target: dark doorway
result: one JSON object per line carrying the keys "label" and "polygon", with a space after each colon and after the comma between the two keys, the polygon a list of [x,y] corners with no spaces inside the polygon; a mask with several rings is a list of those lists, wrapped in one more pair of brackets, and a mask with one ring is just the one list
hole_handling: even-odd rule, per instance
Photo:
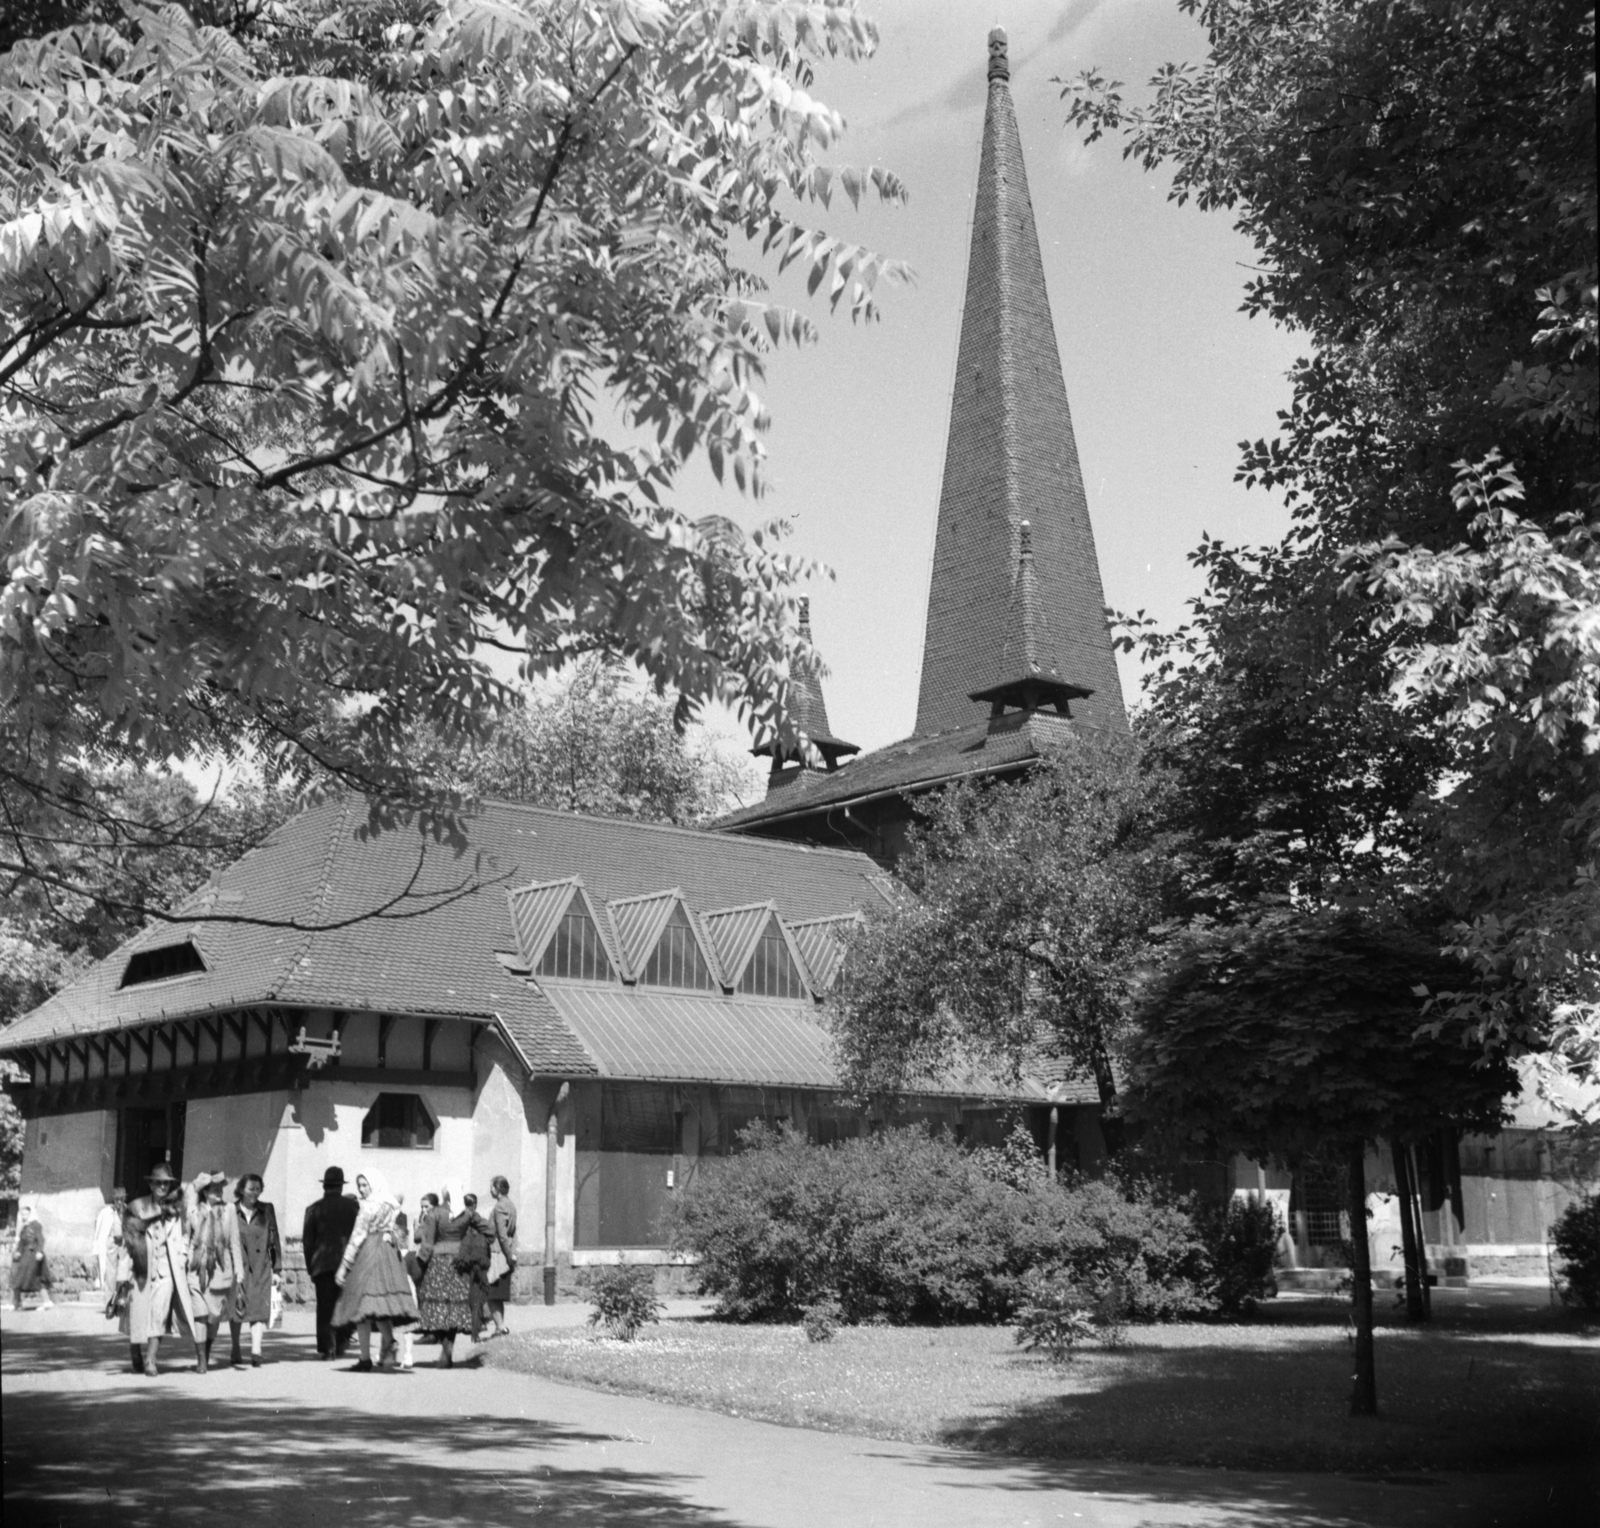
{"label": "dark doorway", "polygon": [[126,1187],[132,1198],[146,1193],[146,1177],[157,1163],[164,1162],[180,1180],[183,1174],[183,1144],[186,1103],[181,1101],[150,1107],[125,1107],[119,1111],[116,1182]]}

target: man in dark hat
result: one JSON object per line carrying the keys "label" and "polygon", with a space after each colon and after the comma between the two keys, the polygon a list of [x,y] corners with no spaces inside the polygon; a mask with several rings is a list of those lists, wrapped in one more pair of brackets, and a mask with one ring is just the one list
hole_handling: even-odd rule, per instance
{"label": "man in dark hat", "polygon": [[129,1341],[131,1366],[152,1377],[156,1376],[160,1339],[172,1324],[194,1343],[198,1370],[205,1372],[204,1345],[196,1339],[188,1283],[188,1247],[182,1212],[182,1186],[166,1163],[158,1163],[147,1177],[150,1193],[127,1204],[122,1229],[131,1287],[121,1323]]}
{"label": "man in dark hat", "polygon": [[316,1347],[320,1358],[342,1357],[353,1329],[346,1327],[335,1332],[330,1321],[339,1293],[336,1276],[358,1213],[358,1200],[343,1193],[344,1175],[339,1167],[330,1167],[323,1176],[323,1197],[309,1205],[304,1216],[302,1243],[305,1263],[316,1292]]}

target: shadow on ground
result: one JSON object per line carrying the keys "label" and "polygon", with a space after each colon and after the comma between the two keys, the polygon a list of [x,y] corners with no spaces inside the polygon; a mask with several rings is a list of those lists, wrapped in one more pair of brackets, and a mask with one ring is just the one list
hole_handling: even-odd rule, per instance
{"label": "shadow on ground", "polygon": [[[684,1500],[682,1479],[615,1462],[627,1440],[532,1419],[453,1414],[446,1416],[383,1413],[337,1404],[340,1368],[327,1366],[326,1402],[317,1404],[221,1392],[225,1377],[194,1377],[191,1352],[161,1378],[108,1386],[102,1379],[78,1392],[12,1390],[4,1396],[4,1515],[7,1528],[122,1523],[161,1528],[171,1525],[327,1524],[331,1528],[381,1528],[412,1522],[475,1524],[495,1528],[538,1522],[615,1525],[619,1528],[734,1528],[731,1519]],[[100,1335],[7,1333],[4,1338],[5,1375],[70,1370],[99,1375],[122,1372],[126,1346]],[[283,1339],[275,1346],[279,1362],[316,1363],[305,1339]],[[572,1468],[570,1452],[552,1466],[552,1448],[594,1447],[593,1468]],[[399,1376],[349,1380],[349,1384],[414,1384]]]}
{"label": "shadow on ground", "polygon": [[[1381,1333],[1377,1353],[1380,1416],[1355,1419],[1348,1414],[1351,1356],[1344,1340],[1244,1349],[1225,1340],[1184,1347],[1140,1346],[1088,1353],[1074,1364],[1086,1383],[1067,1392],[961,1420],[945,1430],[942,1442],[984,1454],[1242,1469],[1379,1473],[1386,1478],[1422,1477],[1433,1471],[1495,1472],[1574,1463],[1594,1454],[1600,1418],[1600,1350],[1578,1341],[1553,1345],[1441,1330]],[[1018,1357],[1018,1363],[1045,1364],[1048,1360]]]}

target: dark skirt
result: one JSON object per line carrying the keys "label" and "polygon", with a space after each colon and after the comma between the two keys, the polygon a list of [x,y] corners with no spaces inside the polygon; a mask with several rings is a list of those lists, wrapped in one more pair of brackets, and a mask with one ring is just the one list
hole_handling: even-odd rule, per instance
{"label": "dark skirt", "polygon": [[484,1297],[486,1301],[508,1302],[510,1298],[511,1271],[509,1270],[498,1279],[484,1286]]}
{"label": "dark skirt", "polygon": [[12,1290],[17,1295],[34,1293],[49,1289],[53,1283],[47,1259],[37,1255],[31,1250],[27,1250],[14,1258],[11,1275]]}
{"label": "dark skirt", "polygon": [[417,1308],[412,1293],[410,1281],[397,1250],[380,1235],[370,1235],[361,1243],[334,1310],[331,1324],[336,1327],[352,1325],[364,1320],[389,1320],[398,1326],[417,1321]]}
{"label": "dark skirt", "polygon": [[453,1251],[435,1253],[426,1266],[418,1291],[419,1323],[425,1338],[474,1330],[469,1281],[455,1269]]}

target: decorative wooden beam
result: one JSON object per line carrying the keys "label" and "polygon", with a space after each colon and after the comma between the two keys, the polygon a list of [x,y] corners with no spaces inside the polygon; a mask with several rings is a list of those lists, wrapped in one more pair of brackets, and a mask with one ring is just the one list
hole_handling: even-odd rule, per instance
{"label": "decorative wooden beam", "polygon": [[168,1070],[175,1070],[177,1066],[177,1037],[175,1025],[164,1025],[157,1032],[158,1036],[167,1049],[169,1056]]}
{"label": "decorative wooden beam", "polygon": [[139,1045],[144,1054],[147,1071],[153,1071],[153,1032],[147,1029],[129,1031],[131,1040]]}
{"label": "decorative wooden beam", "polygon": [[248,1044],[248,1028],[246,1019],[236,1013],[230,1013],[225,1016],[225,1023],[236,1035],[239,1042],[241,1060],[247,1052]]}
{"label": "decorative wooden beam", "polygon": [[379,1068],[387,1067],[387,1044],[396,1021],[394,1015],[384,1015],[379,1018],[378,1036],[377,1063]]}
{"label": "decorative wooden beam", "polygon": [[435,1038],[439,1031],[440,1021],[436,1019],[427,1019],[424,1024],[422,1055],[422,1071],[432,1071],[432,1055]]}
{"label": "decorative wooden beam", "polygon": [[269,1055],[271,1051],[273,1020],[272,1015],[258,1010],[253,1010],[250,1016],[251,1021],[260,1026],[263,1055]]}

